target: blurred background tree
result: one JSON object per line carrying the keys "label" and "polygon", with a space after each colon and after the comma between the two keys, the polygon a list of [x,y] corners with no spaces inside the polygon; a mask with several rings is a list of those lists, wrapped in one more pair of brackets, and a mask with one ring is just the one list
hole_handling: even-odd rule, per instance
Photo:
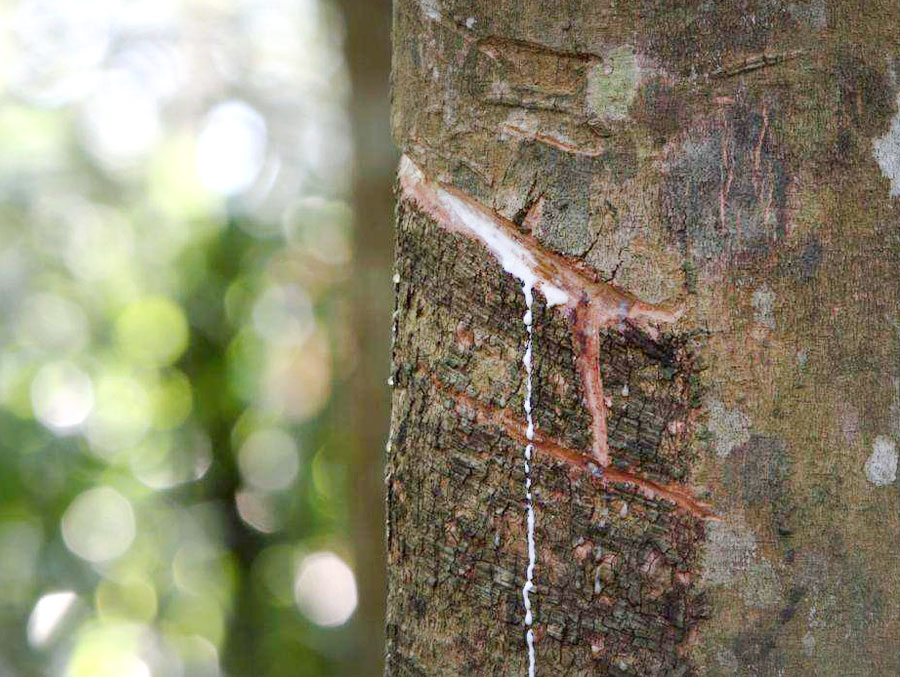
{"label": "blurred background tree", "polygon": [[[386,421],[385,386],[389,316],[389,173],[393,163],[387,130],[387,10],[378,3],[336,6],[322,0],[18,0],[0,5],[0,547],[0,674],[105,677],[376,674],[380,671],[382,598],[380,464]],[[366,205],[365,219],[354,219],[354,202]]]}

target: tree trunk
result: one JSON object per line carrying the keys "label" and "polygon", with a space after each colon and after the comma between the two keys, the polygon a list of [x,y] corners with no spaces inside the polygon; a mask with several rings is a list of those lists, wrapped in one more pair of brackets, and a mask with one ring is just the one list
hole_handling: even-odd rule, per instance
{"label": "tree trunk", "polygon": [[387,477],[388,551],[387,673],[391,675],[527,675],[531,659],[540,675],[894,675],[900,670],[900,568],[896,438],[900,437],[900,211],[900,118],[897,95],[900,60],[900,4],[893,2],[716,2],[475,0],[396,0],[394,14],[394,136],[402,152],[398,191],[392,428]]}
{"label": "tree trunk", "polygon": [[360,645],[344,653],[352,658],[342,667],[348,675],[380,674],[385,639],[380,627],[385,613],[385,555],[382,535],[385,516],[383,510],[382,456],[387,430],[388,397],[385,382],[388,376],[387,354],[389,349],[390,323],[391,200],[390,185],[395,158],[388,137],[389,128],[388,95],[390,60],[390,0],[338,0],[345,28],[345,56],[352,86],[350,109],[354,139],[354,170],[353,197],[355,217],[352,287],[354,329],[358,343],[358,357],[347,399],[342,404],[350,422],[351,505],[352,531],[360,603],[355,622],[363,629],[355,635]]}

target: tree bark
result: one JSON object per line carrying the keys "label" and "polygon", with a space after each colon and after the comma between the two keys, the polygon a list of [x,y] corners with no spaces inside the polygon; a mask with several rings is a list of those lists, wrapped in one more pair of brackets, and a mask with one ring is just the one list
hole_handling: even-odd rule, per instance
{"label": "tree bark", "polygon": [[[528,674],[527,630],[533,631],[537,675],[895,675],[900,669],[900,568],[896,438],[900,437],[900,112],[900,2],[746,2],[394,0],[394,137],[403,154],[398,181],[391,443],[387,471],[387,675]],[[534,509],[534,589],[528,594],[528,506]],[[526,596],[533,609],[533,624],[526,624]],[[535,434],[527,431],[529,401]]]}

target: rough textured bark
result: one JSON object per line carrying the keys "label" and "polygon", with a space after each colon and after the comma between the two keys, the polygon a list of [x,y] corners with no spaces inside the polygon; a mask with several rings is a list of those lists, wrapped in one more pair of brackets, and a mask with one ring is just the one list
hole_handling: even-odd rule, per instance
{"label": "rough textured bark", "polygon": [[[534,455],[531,471],[536,518],[535,631],[538,675],[892,675],[900,671],[900,569],[896,439],[900,436],[900,112],[900,4],[893,2],[743,2],[396,0],[394,12],[394,137],[405,158],[398,183],[392,430],[387,474],[388,556],[387,674],[395,675],[525,674],[528,666],[522,593],[526,573],[524,301],[521,278],[534,277]],[[500,236],[521,257],[517,264],[497,255]]]}

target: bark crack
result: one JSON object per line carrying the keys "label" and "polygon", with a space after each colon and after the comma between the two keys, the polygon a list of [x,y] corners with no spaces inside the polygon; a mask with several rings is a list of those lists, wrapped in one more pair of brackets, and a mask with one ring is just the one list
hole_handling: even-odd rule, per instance
{"label": "bark crack", "polygon": [[752,54],[737,62],[726,64],[712,72],[709,77],[715,79],[724,79],[772,66],[779,65],[797,58],[805,53],[803,49],[775,53],[767,52]]}

